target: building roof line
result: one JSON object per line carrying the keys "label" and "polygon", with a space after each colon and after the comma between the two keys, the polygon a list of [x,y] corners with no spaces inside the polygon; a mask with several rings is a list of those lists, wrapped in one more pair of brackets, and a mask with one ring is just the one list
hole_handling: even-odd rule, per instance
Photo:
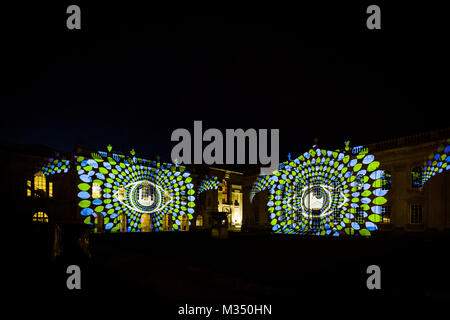
{"label": "building roof line", "polygon": [[401,147],[412,146],[423,144],[430,142],[437,141],[445,139],[450,138],[450,128],[446,128],[442,129],[438,129],[406,136],[398,137],[386,140],[375,142],[364,146],[369,148],[370,152],[374,152],[387,150]]}

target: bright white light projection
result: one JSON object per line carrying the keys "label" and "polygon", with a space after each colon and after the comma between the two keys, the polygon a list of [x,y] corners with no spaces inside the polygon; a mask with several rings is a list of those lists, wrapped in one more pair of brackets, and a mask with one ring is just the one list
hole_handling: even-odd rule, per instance
{"label": "bright white light projection", "polygon": [[163,209],[174,200],[164,189],[152,182],[147,180],[136,181],[125,186],[120,190],[115,191],[113,195],[119,202],[127,207],[131,210],[141,213],[151,213],[159,211]]}
{"label": "bright white light projection", "polygon": [[337,208],[340,208],[349,200],[339,188],[330,186],[323,184],[316,184],[318,185],[306,186],[300,190],[295,190],[291,193],[294,195],[287,200],[288,207],[292,210],[303,215],[305,218],[321,218],[333,213],[333,203],[337,203]]}

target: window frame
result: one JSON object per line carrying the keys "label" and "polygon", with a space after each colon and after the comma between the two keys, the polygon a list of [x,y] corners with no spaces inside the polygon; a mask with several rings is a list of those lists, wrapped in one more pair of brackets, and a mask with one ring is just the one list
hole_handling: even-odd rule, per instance
{"label": "window frame", "polygon": [[46,213],[42,211],[38,211],[33,214],[32,219],[33,223],[47,223],[49,222],[49,218],[47,214]]}
{"label": "window frame", "polygon": [[197,215],[195,223],[196,227],[203,227],[203,217],[200,213],[199,215]]}
{"label": "window frame", "polygon": [[[418,225],[424,224],[423,223],[423,205],[419,203],[411,203],[410,205],[409,220],[409,224]],[[419,218],[420,216],[420,220]]]}
{"label": "window frame", "polygon": [[[101,184],[94,182],[92,184],[92,195],[91,193],[92,199],[100,199],[101,197]],[[98,186],[98,191],[96,190],[97,188]]]}
{"label": "window frame", "polygon": [[381,207],[381,223],[384,224],[391,224],[392,222],[392,206],[388,205],[386,205]]}
{"label": "window frame", "polygon": [[355,213],[355,222],[356,222],[360,225],[365,223],[364,212],[364,210],[358,208]]}
{"label": "window frame", "polygon": [[33,188],[35,192],[38,192],[40,189],[43,193],[47,194],[47,180],[45,176],[42,172],[38,172],[34,174],[33,181]]}

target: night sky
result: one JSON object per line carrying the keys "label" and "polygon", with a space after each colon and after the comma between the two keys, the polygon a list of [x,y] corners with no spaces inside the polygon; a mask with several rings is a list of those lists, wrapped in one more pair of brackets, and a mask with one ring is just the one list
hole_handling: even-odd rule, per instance
{"label": "night sky", "polygon": [[[3,10],[0,33],[2,41],[1,140],[13,143],[40,144],[65,151],[73,150],[77,141],[94,150],[104,149],[108,144],[126,153],[133,147],[138,154],[151,155],[159,154],[163,160],[168,160],[173,146],[169,136],[177,128],[186,128],[193,132],[193,120],[202,120],[205,128],[280,128],[280,160],[284,160],[288,152],[295,154],[306,151],[316,136],[321,146],[339,149],[347,138],[354,144],[363,144],[448,126],[448,100],[442,98],[448,87],[448,35],[444,28],[443,10],[403,5],[396,7],[380,4],[382,12],[382,30],[366,30],[366,5],[325,5],[293,7],[277,5],[258,7],[181,7],[173,3],[166,7],[132,5],[127,2],[94,6],[86,2],[76,1],[72,3],[21,5]],[[80,4],[82,29],[78,31],[66,29],[66,7],[70,4]]]}

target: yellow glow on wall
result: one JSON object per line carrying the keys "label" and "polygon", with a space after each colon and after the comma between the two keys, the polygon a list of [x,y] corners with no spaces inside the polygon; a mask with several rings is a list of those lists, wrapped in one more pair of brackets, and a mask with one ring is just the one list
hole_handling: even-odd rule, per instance
{"label": "yellow glow on wall", "polygon": [[53,196],[53,183],[51,182],[49,182],[49,197],[52,198]]}
{"label": "yellow glow on wall", "polygon": [[44,174],[40,172],[39,172],[34,175],[34,189],[37,190],[43,190],[45,193],[46,191],[46,179]]}
{"label": "yellow glow on wall", "polygon": [[31,195],[31,180],[28,180],[27,183],[27,197],[30,197]]}
{"label": "yellow glow on wall", "polygon": [[202,227],[203,225],[203,217],[202,215],[198,215],[196,219],[196,226],[198,227]]}

